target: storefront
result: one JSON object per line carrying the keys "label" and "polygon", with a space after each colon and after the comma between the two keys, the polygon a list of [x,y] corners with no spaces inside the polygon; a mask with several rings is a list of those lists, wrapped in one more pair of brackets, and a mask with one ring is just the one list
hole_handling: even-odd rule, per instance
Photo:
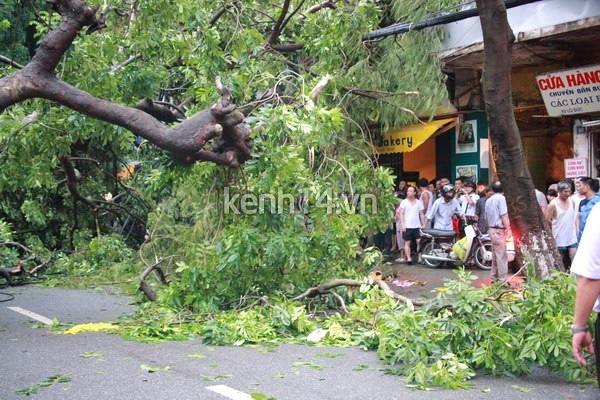
{"label": "storefront", "polygon": [[404,179],[413,184],[424,177],[431,181],[436,175],[436,138],[445,133],[456,129],[458,118],[444,118],[416,124],[412,124],[392,129],[381,135],[373,150],[374,158],[378,165],[385,166],[393,170],[398,179]]}
{"label": "storefront", "polygon": [[[507,10],[508,21],[515,35],[511,63],[514,114],[522,140],[524,152],[535,186],[543,190],[551,183],[568,177],[586,175],[596,178],[600,175],[600,52],[600,0],[534,0],[526,2],[514,2]],[[459,13],[424,18],[417,26],[406,21],[364,35],[371,39],[400,34],[408,30],[439,25],[446,31],[439,56],[445,63],[443,70],[448,78],[449,98],[456,110],[457,124],[444,133],[436,133],[416,150],[404,153],[395,153],[403,171],[427,171],[420,175],[429,178],[446,175],[453,180],[457,175],[476,174],[477,180],[490,180],[487,126],[480,81],[483,69],[483,36],[474,3],[465,3]],[[421,147],[429,154],[435,147],[435,154],[431,156],[418,152]]]}
{"label": "storefront", "polygon": [[562,177],[573,178],[580,176],[588,176],[597,177],[600,160],[598,152],[600,117],[600,64],[548,72],[537,75],[537,84],[547,112],[548,118],[569,118],[572,130],[565,145],[566,149],[563,160]]}
{"label": "storefront", "polygon": [[[514,113],[521,137],[525,156],[535,186],[544,191],[549,184],[565,178],[585,175],[598,178],[600,163],[598,148],[600,125],[600,48],[597,44],[600,37],[600,2],[593,0],[543,0],[512,8],[507,10],[508,19],[515,36],[512,53],[512,69],[511,73]],[[449,78],[452,98],[459,111],[468,112],[484,111],[480,82],[483,69],[483,46],[480,24],[477,16],[443,25],[446,36],[440,56],[445,62],[444,70]]]}
{"label": "storefront", "polygon": [[412,183],[423,177],[431,180],[437,177],[448,177],[451,181],[460,176],[468,177],[476,182],[480,180],[487,181],[489,165],[489,149],[487,123],[483,111],[464,114],[458,114],[454,117],[439,119],[424,123],[407,125],[399,128],[391,129],[381,137],[374,149],[374,155],[379,165],[385,166],[393,169],[396,176]]}

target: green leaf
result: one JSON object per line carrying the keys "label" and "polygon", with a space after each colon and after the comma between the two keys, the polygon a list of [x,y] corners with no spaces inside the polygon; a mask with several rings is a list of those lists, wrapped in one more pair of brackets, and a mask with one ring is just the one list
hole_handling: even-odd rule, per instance
{"label": "green leaf", "polygon": [[144,364],[140,366],[140,368],[150,373],[152,373],[160,371],[166,371],[170,370],[170,366],[160,367],[152,367]]}
{"label": "green leaf", "polygon": [[102,353],[92,352],[85,352],[81,354],[80,353],[80,357],[85,358],[95,358],[102,359],[104,355]]}
{"label": "green leaf", "polygon": [[220,375],[212,376],[206,375],[202,375],[202,379],[205,381],[219,381],[225,379],[232,378],[233,376],[234,375],[226,374],[218,374]]}

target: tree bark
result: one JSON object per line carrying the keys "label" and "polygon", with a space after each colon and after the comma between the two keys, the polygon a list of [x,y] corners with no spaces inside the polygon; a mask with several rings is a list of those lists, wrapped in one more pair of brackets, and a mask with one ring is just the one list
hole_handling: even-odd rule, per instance
{"label": "tree bark", "polygon": [[166,126],[148,113],[138,109],[117,104],[93,96],[66,83],[55,76],[54,70],[62,57],[82,30],[87,27],[88,34],[105,27],[104,17],[96,18],[97,7],[90,7],[80,0],[47,0],[58,12],[62,18],[58,27],[46,34],[31,61],[19,71],[0,79],[0,113],[10,106],[34,98],[47,99],[96,119],[123,127],[163,149],[169,151],[177,162],[186,165],[190,165],[197,161],[209,161],[219,164],[236,167],[251,158],[250,128],[244,122],[244,115],[236,111],[234,105],[230,103],[230,92],[217,81],[217,85],[222,95],[222,100],[173,127]]}
{"label": "tree bark", "polygon": [[532,179],[526,161],[519,132],[513,110],[511,75],[511,55],[514,35],[508,23],[505,5],[502,0],[476,0],[482,27],[484,46],[484,65],[482,79],[482,84],[493,159],[496,165],[498,177],[502,184],[509,208],[509,217],[513,234],[519,238],[520,244],[519,248],[522,255],[530,255],[534,261],[536,277],[541,278],[548,276],[552,269],[564,270],[554,239],[538,204]]}
{"label": "tree bark", "polygon": [[368,281],[352,279],[344,279],[338,278],[326,283],[308,289],[302,294],[290,299],[293,301],[298,301],[304,298],[314,298],[318,296],[323,296],[332,294],[331,289],[341,286],[354,287],[358,287],[366,283],[367,283],[373,286],[378,286],[387,296],[400,301],[405,304],[411,307],[414,306],[419,306],[425,304],[425,301],[421,300],[412,300],[393,291],[384,280],[378,279]]}

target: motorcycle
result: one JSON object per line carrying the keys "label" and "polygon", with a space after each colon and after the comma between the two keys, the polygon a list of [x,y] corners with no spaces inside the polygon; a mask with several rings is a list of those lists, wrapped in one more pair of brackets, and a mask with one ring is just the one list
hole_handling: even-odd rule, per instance
{"label": "motorcycle", "polygon": [[[450,263],[456,266],[464,265],[467,266],[475,266],[484,270],[490,270],[492,265],[492,245],[489,235],[481,233],[475,224],[465,226],[464,231],[465,235],[461,240],[454,230],[424,229],[422,233],[420,248],[425,265],[431,268],[437,268],[446,263]],[[507,250],[509,262],[514,259],[514,243],[511,236],[507,240]]]}

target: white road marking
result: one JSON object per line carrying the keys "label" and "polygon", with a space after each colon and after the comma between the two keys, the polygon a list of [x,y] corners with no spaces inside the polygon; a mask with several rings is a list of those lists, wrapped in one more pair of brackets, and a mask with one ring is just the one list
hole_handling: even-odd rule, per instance
{"label": "white road marking", "polygon": [[252,397],[250,395],[229,387],[225,385],[216,385],[212,386],[206,387],[206,389],[213,391],[226,397],[233,400],[252,400]]}
{"label": "white road marking", "polygon": [[33,319],[48,325],[52,325],[53,324],[53,320],[43,316],[27,310],[19,307],[6,307],[9,309],[29,317]]}

